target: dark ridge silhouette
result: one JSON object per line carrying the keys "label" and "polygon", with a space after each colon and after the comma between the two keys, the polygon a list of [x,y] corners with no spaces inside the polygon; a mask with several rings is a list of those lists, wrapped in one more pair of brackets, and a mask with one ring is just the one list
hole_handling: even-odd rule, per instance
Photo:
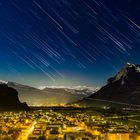
{"label": "dark ridge silhouette", "polygon": [[79,102],[83,103],[86,102],[86,104],[90,104],[91,106],[92,99],[97,100],[111,101],[119,103],[125,103],[129,105],[140,105],[140,65],[136,65],[128,63],[117,73],[117,75],[116,76],[109,78],[107,82],[108,82],[107,85],[103,86],[100,90],[88,97],[88,98],[81,101]]}
{"label": "dark ridge silhouette", "polygon": [[0,110],[27,110],[29,109],[26,103],[22,103],[20,102],[18,97],[18,93],[14,88],[10,87],[9,88],[7,84],[0,84]]}

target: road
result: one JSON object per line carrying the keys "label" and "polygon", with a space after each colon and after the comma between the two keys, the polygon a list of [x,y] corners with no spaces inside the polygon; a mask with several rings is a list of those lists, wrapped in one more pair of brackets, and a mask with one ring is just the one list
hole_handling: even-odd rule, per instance
{"label": "road", "polygon": [[120,102],[107,100],[99,99],[85,98],[85,99],[97,101],[106,102],[116,104],[129,106],[138,107],[140,108],[140,105],[132,104],[131,104]]}
{"label": "road", "polygon": [[34,129],[34,125],[35,126],[37,122],[35,121],[34,121],[30,128],[31,129],[28,129],[26,134],[24,133],[23,133],[19,136],[18,140],[27,140],[29,135],[31,134]]}

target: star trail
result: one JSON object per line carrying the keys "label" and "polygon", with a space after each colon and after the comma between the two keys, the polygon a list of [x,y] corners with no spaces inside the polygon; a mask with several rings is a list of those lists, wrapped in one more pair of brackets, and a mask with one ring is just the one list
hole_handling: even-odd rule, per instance
{"label": "star trail", "polygon": [[105,83],[107,77],[109,77],[115,73],[127,62],[136,63],[140,64],[140,4],[138,1],[128,0],[113,0],[47,0],[0,0],[0,66],[1,64],[0,73],[0,79],[5,80],[18,82],[34,86],[47,85],[102,85]]}

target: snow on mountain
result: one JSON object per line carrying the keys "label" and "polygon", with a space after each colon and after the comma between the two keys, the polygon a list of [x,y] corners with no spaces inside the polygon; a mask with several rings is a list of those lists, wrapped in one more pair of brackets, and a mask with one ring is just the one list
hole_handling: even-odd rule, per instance
{"label": "snow on mountain", "polygon": [[100,87],[95,87],[83,86],[80,85],[76,86],[42,86],[38,87],[38,89],[43,90],[46,88],[56,89],[60,89],[73,90],[77,90],[81,91],[87,89],[87,90],[93,92],[91,91],[95,91],[99,90]]}
{"label": "snow on mountain", "polygon": [[116,75],[117,76],[112,77],[108,79],[108,83],[112,83],[121,79],[122,79],[122,85],[124,84],[124,80],[127,76],[128,78],[128,73],[130,76],[130,72],[132,76],[132,72],[135,73],[140,73],[140,65],[138,65],[132,64],[127,62],[124,66]]}
{"label": "snow on mountain", "polygon": [[39,89],[43,91],[47,90],[48,89],[56,90],[59,89],[63,90],[74,95],[78,94],[81,95],[88,96],[96,92],[101,88],[99,87],[95,87],[83,86],[79,85],[77,86],[41,86],[37,89]]}
{"label": "snow on mountain", "polygon": [[3,80],[0,80],[0,84],[8,84],[8,82]]}

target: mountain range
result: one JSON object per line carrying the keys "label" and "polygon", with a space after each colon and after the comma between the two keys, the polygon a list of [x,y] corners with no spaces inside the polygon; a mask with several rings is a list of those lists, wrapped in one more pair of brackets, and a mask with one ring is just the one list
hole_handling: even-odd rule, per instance
{"label": "mountain range", "polygon": [[[13,98],[17,104],[21,104],[20,101],[22,102],[26,102],[30,106],[48,106],[66,104],[72,103],[74,104],[78,104],[84,106],[95,106],[99,107],[110,106],[131,106],[140,107],[140,100],[139,102],[140,96],[140,65],[130,64],[132,63],[126,63],[118,73],[114,76],[109,78],[106,85],[99,89],[99,87],[88,87],[84,86],[68,87],[60,86],[62,87],[53,86],[49,86],[41,87],[37,88],[26,85],[24,85],[14,82],[8,82],[0,80],[0,96],[2,97],[0,102],[1,102],[0,106],[4,106],[3,98],[7,99],[9,100],[11,95],[11,100],[13,95]],[[7,105],[11,106],[9,105],[13,105],[14,101],[12,101],[10,102],[12,103]],[[4,91],[6,96],[4,98]],[[14,90],[14,94],[12,94],[13,92]],[[7,102],[10,103],[9,101]]]}
{"label": "mountain range", "polygon": [[95,92],[100,88],[98,87],[93,88],[84,86],[68,87],[58,87],[50,86],[52,87],[47,86],[42,88],[35,88],[27,85],[23,85],[15,82],[8,82],[0,80],[0,83],[8,85],[8,87],[11,87],[17,90],[19,98],[21,102],[25,102],[30,106],[46,106],[57,105],[66,104],[80,100],[84,98],[85,97],[87,97]]}

